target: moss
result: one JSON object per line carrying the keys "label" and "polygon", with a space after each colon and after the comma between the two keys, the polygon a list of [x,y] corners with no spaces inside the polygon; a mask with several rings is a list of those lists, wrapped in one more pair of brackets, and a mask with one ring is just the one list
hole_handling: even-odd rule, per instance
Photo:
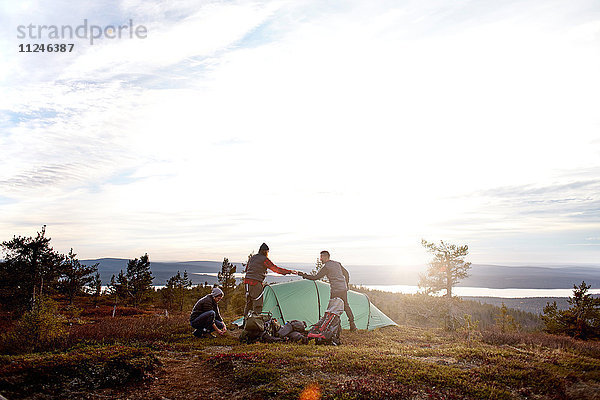
{"label": "moss", "polygon": [[251,386],[265,384],[275,382],[278,378],[278,374],[276,370],[272,367],[264,364],[258,365],[251,365],[244,368],[240,368],[236,369],[234,375],[236,379],[245,384]]}

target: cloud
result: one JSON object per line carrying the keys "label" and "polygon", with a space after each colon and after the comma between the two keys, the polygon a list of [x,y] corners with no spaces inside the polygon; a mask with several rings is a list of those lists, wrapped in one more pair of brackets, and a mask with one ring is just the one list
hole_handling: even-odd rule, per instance
{"label": "cloud", "polygon": [[577,182],[560,183],[538,187],[534,185],[524,185],[498,188],[481,192],[481,195],[485,196],[504,197],[520,197],[538,195],[545,195],[569,193],[580,189],[593,190],[595,193],[600,185],[600,179],[593,179],[595,180],[575,181]]}
{"label": "cloud", "polygon": [[85,257],[152,250],[160,257],[175,259],[213,257],[224,252],[242,259],[257,239],[272,240],[296,262],[312,255],[325,242],[352,255],[356,262],[405,263],[421,260],[420,238],[476,239],[494,255],[490,243],[500,235],[537,234],[540,230],[557,231],[585,230],[597,227],[598,98],[600,57],[596,51],[600,26],[588,11],[598,9],[594,4],[530,1],[524,3],[470,2],[393,3],[388,1],[343,3],[270,1],[202,2],[127,1],[75,5],[68,16],[33,3],[7,6],[8,22],[80,23],[84,17],[100,25],[133,20],[148,27],[148,39],[101,41],[93,47],[79,41],[73,54],[14,54],[14,39],[0,43],[13,54],[0,62],[0,70],[10,71],[2,82],[0,133],[0,191],[15,202],[0,204],[2,214],[8,216],[0,225],[2,233],[43,221],[61,224],[55,236],[82,246]]}
{"label": "cloud", "polygon": [[0,187],[20,187],[33,188],[41,186],[48,186],[56,184],[64,179],[76,179],[81,177],[75,172],[80,169],[74,165],[64,164],[66,165],[50,165],[38,169],[34,169],[13,177],[4,181],[0,181]]}
{"label": "cloud", "polygon": [[537,218],[546,217],[541,223],[550,223],[555,225],[560,221],[565,229],[571,229],[570,221],[579,223],[586,222],[590,224],[599,222],[596,216],[600,207],[600,199],[598,195],[600,187],[600,180],[574,181],[549,185],[525,185],[513,187],[505,187],[483,191],[480,195],[491,200],[498,209],[505,210],[518,218],[530,216]]}

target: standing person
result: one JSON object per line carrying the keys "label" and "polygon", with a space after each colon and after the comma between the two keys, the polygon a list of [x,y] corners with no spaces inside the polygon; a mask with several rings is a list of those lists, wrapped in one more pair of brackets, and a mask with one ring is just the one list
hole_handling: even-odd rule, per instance
{"label": "standing person", "polygon": [[338,262],[330,259],[330,253],[327,251],[321,251],[320,255],[320,259],[323,265],[316,275],[312,275],[301,272],[297,273],[305,279],[317,280],[327,276],[330,284],[330,299],[337,297],[342,299],[344,302],[344,310],[348,318],[351,331],[356,331],[356,327],[353,313],[348,303],[347,297],[349,278],[349,272]]}
{"label": "standing person", "polygon": [[261,313],[263,302],[263,282],[269,269],[277,273],[284,275],[294,273],[294,271],[279,267],[272,263],[268,257],[269,247],[263,242],[257,254],[250,258],[246,267],[246,273],[244,281],[246,294],[246,303],[244,313],[244,321],[250,311],[253,310],[257,313]]}
{"label": "standing person", "polygon": [[216,287],[212,289],[211,293],[198,300],[194,306],[190,316],[190,323],[193,328],[195,328],[193,335],[197,337],[201,337],[205,334],[215,331],[220,335],[224,335],[226,333],[227,329],[221,317],[217,303],[223,298],[224,294],[220,288]]}

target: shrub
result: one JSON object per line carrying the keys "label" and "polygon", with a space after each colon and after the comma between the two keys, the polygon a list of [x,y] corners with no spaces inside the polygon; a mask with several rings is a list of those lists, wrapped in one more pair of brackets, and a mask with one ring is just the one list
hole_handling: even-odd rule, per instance
{"label": "shrub", "polygon": [[10,354],[16,354],[26,352],[50,350],[63,347],[66,342],[68,335],[68,331],[66,325],[67,319],[58,313],[56,303],[50,299],[40,299],[31,311],[26,312],[17,322],[11,330],[0,337],[0,349],[3,353]]}
{"label": "shrub", "polygon": [[262,359],[257,353],[235,353],[231,354],[222,354],[211,357],[207,359],[208,364],[221,371],[222,373],[231,374],[234,380],[241,383],[246,386],[251,386],[272,383],[279,379],[279,374],[271,362]]}
{"label": "shrub", "polygon": [[228,301],[226,304],[225,311],[229,314],[234,316],[238,316],[243,314],[246,302],[245,293],[245,288],[243,284],[239,284],[235,289],[230,292]]}
{"label": "shrub", "polygon": [[573,351],[580,354],[596,358],[600,358],[600,342],[587,342],[576,340],[570,337],[553,335],[540,332],[529,333],[507,332],[502,332],[496,330],[492,331],[482,331],[482,341],[488,344],[495,345],[529,345],[540,346],[552,349],[563,349]]}
{"label": "shrub", "polygon": [[91,346],[75,349],[69,352],[57,354],[46,353],[17,356],[0,356],[0,391],[10,398],[27,397],[33,394],[50,394],[59,398],[73,398],[73,391],[115,386],[131,381],[142,379],[159,364],[158,359],[147,349],[116,345],[107,347]]}
{"label": "shrub", "polygon": [[184,336],[190,336],[192,329],[189,324],[188,316],[177,316],[168,318],[163,316],[144,316],[142,317],[135,317],[103,318],[95,323],[71,327],[69,334],[69,343],[72,345],[84,340],[111,343],[119,341],[128,341],[132,340],[144,342],[164,341],[169,342],[180,338]]}
{"label": "shrub", "polygon": [[507,308],[503,301],[501,306],[500,311],[495,317],[496,322],[495,326],[502,332],[517,331],[520,329],[519,324],[515,320],[513,316],[509,314],[508,306]]}
{"label": "shrub", "polygon": [[467,344],[470,347],[474,338],[477,338],[481,335],[476,330],[478,329],[479,321],[473,321],[470,314],[465,314],[463,318],[464,322],[461,326],[461,331],[465,336]]}
{"label": "shrub", "polygon": [[86,317],[96,318],[99,317],[108,317],[112,316],[114,309],[116,316],[130,316],[139,315],[150,314],[151,312],[136,308],[131,307],[127,307],[117,306],[115,310],[114,306],[103,305],[92,308],[87,308],[83,309],[80,315]]}
{"label": "shrub", "polygon": [[334,399],[339,400],[357,400],[361,399],[382,400],[392,399],[411,398],[414,391],[409,389],[409,387],[385,378],[378,376],[363,376],[361,377],[355,377],[349,380],[337,384],[334,393]]}

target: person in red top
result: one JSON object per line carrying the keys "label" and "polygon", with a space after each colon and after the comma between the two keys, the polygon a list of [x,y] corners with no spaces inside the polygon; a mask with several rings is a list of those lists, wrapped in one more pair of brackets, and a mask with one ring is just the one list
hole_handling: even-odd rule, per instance
{"label": "person in red top", "polygon": [[246,274],[244,280],[246,295],[246,303],[244,313],[244,321],[251,310],[261,314],[263,302],[263,284],[268,269],[279,274],[285,275],[295,273],[294,271],[283,268],[277,266],[268,259],[268,254],[269,248],[264,242],[259,249],[259,253],[251,257],[248,262],[246,269]]}

